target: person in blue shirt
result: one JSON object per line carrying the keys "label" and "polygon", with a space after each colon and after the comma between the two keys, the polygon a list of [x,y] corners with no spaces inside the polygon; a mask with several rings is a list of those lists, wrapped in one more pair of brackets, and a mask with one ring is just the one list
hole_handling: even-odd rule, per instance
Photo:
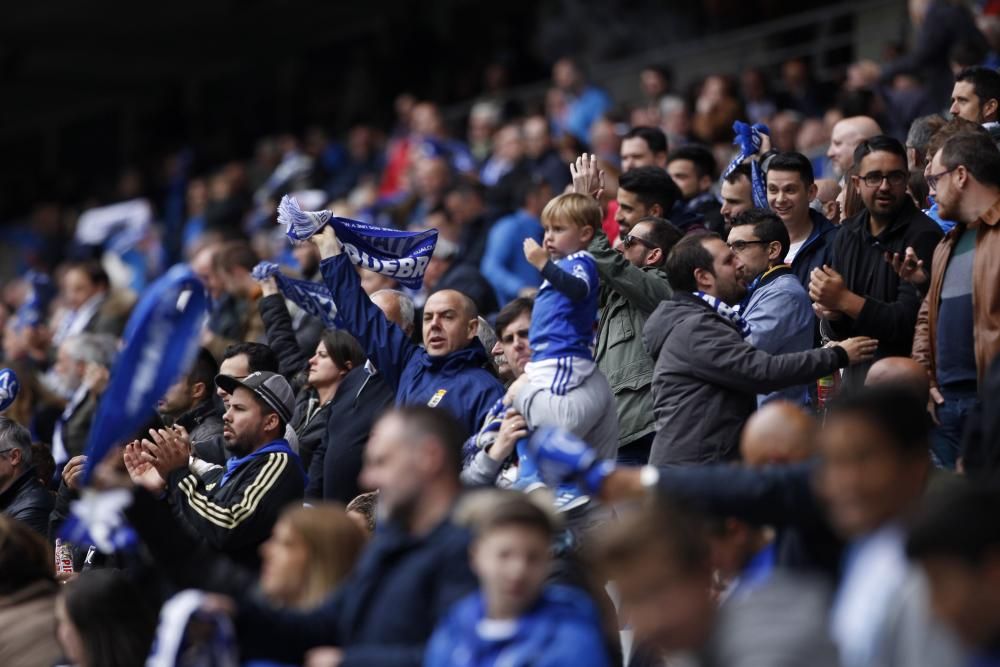
{"label": "person in blue shirt", "polygon": [[423,348],[412,342],[402,329],[388,320],[362,289],[359,276],[331,226],[326,226],[312,237],[320,251],[322,277],[338,307],[338,315],[344,326],[361,344],[369,359],[395,393],[396,404],[400,406],[419,405],[445,409],[462,423],[466,437],[478,431],[491,407],[503,396],[503,386],[489,367],[491,361],[477,337],[479,323],[477,308],[468,297],[454,290],[441,290],[431,295],[423,307]]}
{"label": "person in blue shirt", "polygon": [[486,491],[468,499],[466,505],[474,526],[474,540],[470,549],[472,569],[480,581],[480,590],[456,603],[434,631],[425,654],[424,667],[555,666],[598,667],[610,666],[597,607],[582,591],[565,586],[544,584],[551,571],[554,527],[549,515],[524,495],[516,492]]}
{"label": "person in blue shirt", "polygon": [[523,415],[532,429],[541,426],[559,426],[571,431],[586,441],[604,458],[614,458],[617,451],[618,428],[616,412],[609,384],[594,362],[592,350],[597,314],[599,283],[596,261],[586,250],[602,220],[601,208],[591,197],[575,193],[566,193],[550,201],[543,209],[544,247],[531,238],[524,239],[524,256],[546,278],[535,300],[529,334],[532,359],[526,366],[524,375],[509,388],[505,401]]}
{"label": "person in blue shirt", "polygon": [[482,273],[494,288],[501,307],[530,290],[537,289],[541,281],[537,269],[529,263],[520,250],[518,243],[529,237],[541,244],[543,236],[540,214],[550,195],[550,189],[546,181],[539,176],[518,184],[516,196],[521,209],[498,220],[490,230],[480,268]]}

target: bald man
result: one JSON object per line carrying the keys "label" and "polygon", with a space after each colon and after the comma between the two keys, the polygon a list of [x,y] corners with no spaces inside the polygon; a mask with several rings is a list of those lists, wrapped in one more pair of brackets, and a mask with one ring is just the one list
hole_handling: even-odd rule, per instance
{"label": "bald man", "polygon": [[424,306],[422,328],[425,348],[415,345],[402,329],[390,322],[362,289],[359,277],[331,227],[327,226],[312,238],[320,250],[322,279],[330,290],[345,328],[361,343],[371,361],[394,391],[396,405],[424,405],[447,410],[464,425],[466,437],[478,431],[491,407],[503,396],[503,386],[491,371],[491,360],[477,337],[479,322],[477,308],[468,297],[454,290],[441,290],[429,296]]}
{"label": "bald man", "polygon": [[817,209],[821,213],[834,224],[838,224],[841,218],[841,211],[839,197],[842,188],[836,179],[826,178],[815,180],[817,188],[817,194],[812,203],[813,208]]}
{"label": "bald man", "polygon": [[778,400],[764,405],[747,420],[741,435],[740,447],[743,460],[746,465],[753,467],[768,465],[802,463],[814,455],[814,440],[817,429],[816,421],[797,405],[791,402]]}
{"label": "bald man", "polygon": [[880,127],[874,119],[866,116],[856,116],[843,119],[834,125],[827,155],[831,162],[834,172],[838,177],[842,177],[849,172],[853,165],[854,153],[856,147],[864,140],[882,134]]}
{"label": "bald man", "polygon": [[911,390],[923,403],[927,403],[930,396],[930,386],[926,368],[916,361],[909,357],[894,356],[881,359],[871,366],[865,381],[865,386],[892,384]]}

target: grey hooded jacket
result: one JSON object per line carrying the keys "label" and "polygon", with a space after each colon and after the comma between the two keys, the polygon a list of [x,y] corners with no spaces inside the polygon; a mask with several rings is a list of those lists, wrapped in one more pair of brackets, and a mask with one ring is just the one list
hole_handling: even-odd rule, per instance
{"label": "grey hooded jacket", "polygon": [[848,364],[847,351],[839,347],[817,349],[774,356],[757,349],[743,339],[735,325],[697,297],[687,293],[675,293],[674,297],[657,308],[646,323],[642,337],[647,350],[655,360],[652,388],[657,431],[652,447],[649,464],[657,466],[696,465],[738,458],[738,438],[743,424],[756,407],[756,395],[812,381]]}

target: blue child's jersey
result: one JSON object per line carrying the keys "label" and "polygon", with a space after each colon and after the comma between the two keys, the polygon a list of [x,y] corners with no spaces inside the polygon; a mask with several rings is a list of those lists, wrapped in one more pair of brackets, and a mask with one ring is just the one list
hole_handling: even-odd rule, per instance
{"label": "blue child's jersey", "polygon": [[591,344],[593,339],[598,306],[599,278],[595,260],[588,252],[582,251],[555,262],[559,270],[587,283],[586,297],[575,301],[558,289],[548,279],[543,283],[536,297],[532,313],[529,339],[533,362],[564,357],[573,357],[592,360]]}

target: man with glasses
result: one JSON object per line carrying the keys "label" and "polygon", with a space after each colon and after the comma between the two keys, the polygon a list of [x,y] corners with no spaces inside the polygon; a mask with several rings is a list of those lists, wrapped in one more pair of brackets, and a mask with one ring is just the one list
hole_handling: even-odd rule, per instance
{"label": "man with glasses", "polygon": [[[742,281],[748,292],[741,304],[740,314],[749,325],[750,331],[747,341],[755,347],[774,355],[808,350],[813,347],[815,320],[808,295],[789,265],[784,260],[790,243],[787,230],[779,217],[772,212],[759,209],[750,209],[734,217],[728,239],[728,245],[743,263]],[[809,404],[808,385],[798,385],[757,396],[758,406],[775,399],[784,399],[800,405]]]}
{"label": "man with glasses", "polygon": [[4,416],[0,416],[0,513],[24,523],[43,536],[47,536],[49,515],[53,507],[54,499],[51,493],[42,485],[32,464],[32,441],[28,430],[16,422]]}
{"label": "man with glasses", "polygon": [[[893,356],[906,356],[911,347],[921,296],[913,285],[901,280],[884,256],[904,254],[909,246],[926,267],[930,265],[934,248],[942,236],[940,228],[917,208],[906,192],[908,175],[906,149],[895,139],[882,135],[861,142],[855,151],[854,161],[859,174],[852,176],[865,207],[859,214],[845,221],[835,237],[831,264],[813,269],[808,289],[816,312],[822,319],[821,332],[826,339],[839,340],[855,336],[870,336],[879,340],[878,358]],[[860,365],[849,370],[845,379],[853,386],[862,385],[869,365]]]}
{"label": "man with glasses", "polygon": [[980,407],[979,389],[991,362],[1000,351],[1000,180],[1000,154],[987,133],[977,131],[953,136],[933,155],[926,179],[938,203],[941,216],[957,223],[934,250],[933,265],[922,270],[915,261],[905,260],[900,268],[903,278],[926,285],[928,291],[919,314],[912,354],[927,369],[931,383],[931,402],[928,407],[936,426],[932,435],[932,451],[937,465],[953,469],[959,457],[962,436],[967,416]]}
{"label": "man with glasses", "polygon": [[627,231],[623,230],[618,251],[612,249],[604,233],[599,230],[589,248],[596,261],[601,281],[599,324],[595,359],[601,372],[607,377],[615,398],[619,423],[618,460],[631,462],[646,462],[655,433],[651,389],[653,363],[643,346],[641,334],[647,318],[660,303],[671,296],[672,291],[662,267],[671,249],[684,234],[673,225],[661,217],[642,217]]}

